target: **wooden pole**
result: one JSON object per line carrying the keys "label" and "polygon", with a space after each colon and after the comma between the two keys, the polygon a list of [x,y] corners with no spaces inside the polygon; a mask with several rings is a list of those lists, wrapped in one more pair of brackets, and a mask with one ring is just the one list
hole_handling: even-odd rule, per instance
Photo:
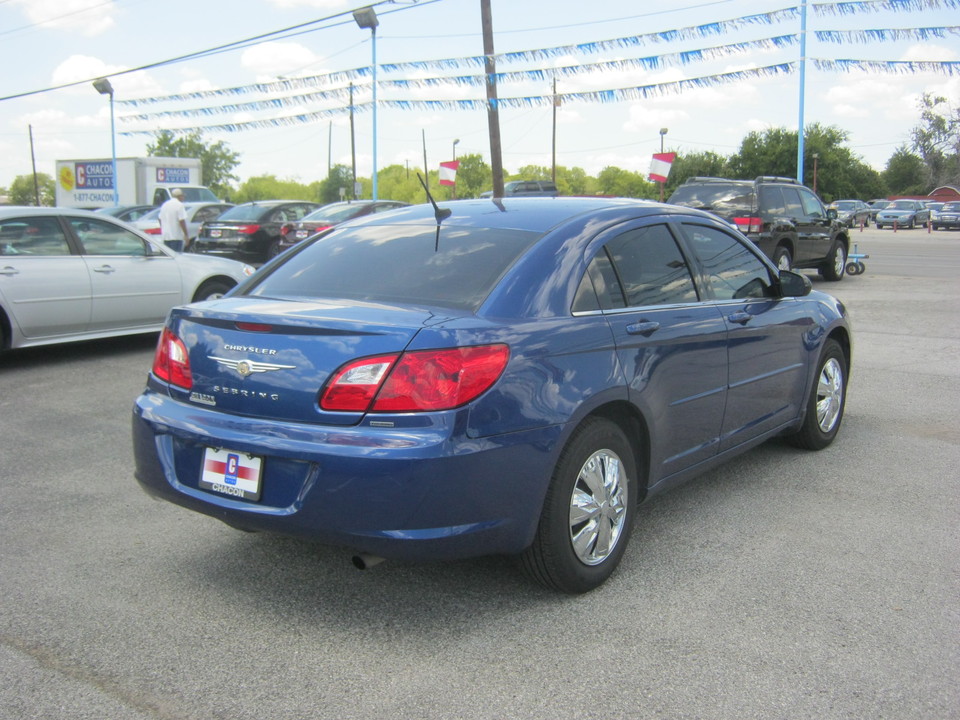
{"label": "wooden pole", "polygon": [[490,0],[480,0],[481,6],[483,41],[483,47],[485,59],[485,70],[487,78],[486,87],[488,110],[488,121],[493,181],[493,198],[502,198],[504,191],[501,138],[500,133],[496,77],[496,67],[494,50],[492,16]]}

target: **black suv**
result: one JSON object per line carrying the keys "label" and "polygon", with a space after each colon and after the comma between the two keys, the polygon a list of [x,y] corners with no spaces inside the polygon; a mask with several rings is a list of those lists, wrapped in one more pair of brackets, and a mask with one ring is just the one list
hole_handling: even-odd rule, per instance
{"label": "black suv", "polygon": [[847,230],[837,219],[836,211],[826,209],[817,195],[794,179],[778,177],[761,176],[753,180],[737,180],[708,177],[693,177],[677,188],[668,201],[672,204],[701,209],[719,216],[733,225],[756,244],[780,269],[805,268],[816,269],[826,280],[842,281],[849,244]]}

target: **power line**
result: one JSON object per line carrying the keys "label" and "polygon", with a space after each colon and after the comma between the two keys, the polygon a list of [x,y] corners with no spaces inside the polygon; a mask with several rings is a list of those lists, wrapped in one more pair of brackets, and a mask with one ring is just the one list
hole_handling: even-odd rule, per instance
{"label": "power line", "polygon": [[[350,21],[335,22],[325,26],[306,30],[310,26],[334,20],[352,14],[353,9],[342,12],[282,29],[258,35],[252,37],[161,61],[151,63],[107,74],[108,77],[115,77],[186,61],[205,57],[243,48],[278,37],[282,39],[352,23],[352,16]],[[92,82],[99,78],[94,77],[41,89],[0,97],[0,102],[44,93],[85,84]],[[402,11],[415,7],[411,5],[388,11],[384,11],[384,15]],[[391,4],[392,0],[378,0],[371,5]],[[429,5],[442,0],[427,0],[421,5]]]}

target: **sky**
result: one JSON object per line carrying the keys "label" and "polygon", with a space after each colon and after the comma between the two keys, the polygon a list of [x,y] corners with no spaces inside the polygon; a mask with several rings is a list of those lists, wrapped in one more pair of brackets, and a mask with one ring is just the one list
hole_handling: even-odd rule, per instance
{"label": "sky", "polygon": [[[358,176],[371,176],[375,135],[377,168],[398,164],[418,169],[470,153],[490,159],[487,111],[475,103],[473,108],[379,105],[374,133],[369,74],[374,45],[370,30],[358,27],[350,13],[361,0],[0,0],[0,167],[0,188],[35,169],[54,176],[55,160],[111,157],[110,102],[92,87],[90,79],[109,75],[114,89],[117,157],[142,156],[155,130],[202,127],[206,142],[222,141],[241,158],[235,172],[242,180],[265,174],[306,183],[325,178],[330,164],[351,164],[350,127],[344,101],[325,97],[291,107],[289,98],[318,89],[251,92],[250,85],[319,76],[323,92],[348,85],[331,74],[363,70],[356,80],[355,146]],[[582,168],[593,176],[609,165],[646,174],[653,153],[661,151],[734,153],[748,132],[799,126],[800,73],[753,77],[754,69],[800,61],[800,46],[762,47],[761,40],[800,33],[800,20],[743,24],[737,20],[800,6],[800,0],[662,0],[656,4],[626,0],[491,0],[495,53],[523,53],[518,61],[499,60],[496,70],[520,76],[497,86],[500,99],[550,96],[551,80],[534,76],[535,71],[581,66],[582,71],[560,75],[558,94],[587,93],[556,108],[556,164]],[[429,79],[483,74],[457,60],[483,55],[481,0],[400,0],[376,5],[378,81],[408,81],[409,87],[379,85],[378,101],[483,100],[484,87],[443,84],[418,88]],[[838,127],[849,133],[848,148],[879,171],[919,122],[918,98],[925,92],[946,96],[954,108],[960,105],[960,74],[823,70],[808,60],[805,73],[804,122]],[[807,10],[807,58],[951,63],[960,60],[960,10],[955,2],[915,0],[915,10],[825,14]],[[499,110],[503,165],[509,174],[526,165],[551,166],[554,107],[531,102]],[[955,28],[943,38],[920,40],[913,36],[878,42],[831,43],[815,39],[814,32],[932,28]],[[301,32],[127,74],[115,74],[305,24]],[[685,81],[684,90],[598,101],[597,93]],[[746,43],[745,51],[696,62],[679,62],[684,52]],[[275,127],[245,128],[241,123],[320,111],[311,121]],[[231,94],[132,105],[129,101],[232,88]],[[265,110],[221,106],[286,96],[288,105]],[[704,37],[691,29],[714,22],[722,32]],[[740,70],[748,75],[737,82],[718,82],[716,76]],[[605,41],[641,37],[637,47]],[[669,30],[685,30],[677,40],[660,38]],[[582,67],[621,60],[621,67]],[[40,93],[36,91],[80,81],[78,85]],[[398,71],[383,65],[418,62]],[[427,62],[449,60],[445,67]]]}

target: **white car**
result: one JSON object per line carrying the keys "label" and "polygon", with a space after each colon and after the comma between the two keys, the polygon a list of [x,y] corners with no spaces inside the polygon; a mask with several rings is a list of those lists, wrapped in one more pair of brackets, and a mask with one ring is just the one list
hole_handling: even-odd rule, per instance
{"label": "white car", "polygon": [[2,207],[0,211],[0,350],[114,336],[159,331],[172,307],[222,296],[256,271],[253,267],[227,259],[175,253],[161,243],[106,215],[64,208]]}
{"label": "white car", "polygon": [[[229,208],[234,207],[233,203],[185,202],[185,206],[189,236],[191,241],[196,238],[202,225],[206,222],[213,221]],[[131,223],[146,234],[157,237],[161,236],[161,229],[159,219],[159,206]]]}

